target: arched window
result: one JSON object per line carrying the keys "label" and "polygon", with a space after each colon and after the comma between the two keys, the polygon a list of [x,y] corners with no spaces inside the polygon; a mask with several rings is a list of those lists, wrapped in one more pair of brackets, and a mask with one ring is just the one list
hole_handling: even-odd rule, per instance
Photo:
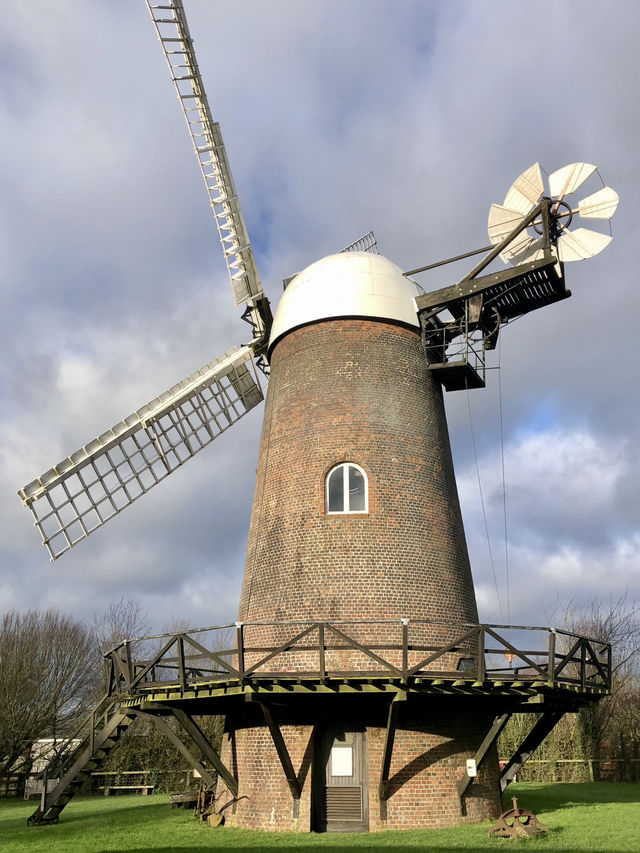
{"label": "arched window", "polygon": [[327,513],[341,513],[348,514],[368,512],[368,497],[367,478],[363,468],[353,463],[342,463],[331,470],[328,474],[326,480],[326,493],[325,497]]}

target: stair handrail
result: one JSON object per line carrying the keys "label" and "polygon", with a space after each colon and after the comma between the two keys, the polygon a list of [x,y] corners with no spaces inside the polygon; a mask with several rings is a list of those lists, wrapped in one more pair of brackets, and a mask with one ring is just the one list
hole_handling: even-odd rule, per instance
{"label": "stair handrail", "polygon": [[[104,711],[105,713],[118,702],[111,694],[105,693],[73,732],[73,733],[65,738],[57,749],[54,748],[54,755],[47,763],[43,770],[36,774],[34,778],[39,781],[43,779],[46,775],[51,777],[51,771],[56,768],[57,763],[65,753],[70,744],[77,739],[81,740],[69,755],[72,756],[81,748],[85,740],[91,740],[92,735],[95,730],[96,720],[96,716],[103,716],[96,713],[109,699],[110,701]],[[79,738],[77,737],[86,727],[90,727],[88,733]]]}

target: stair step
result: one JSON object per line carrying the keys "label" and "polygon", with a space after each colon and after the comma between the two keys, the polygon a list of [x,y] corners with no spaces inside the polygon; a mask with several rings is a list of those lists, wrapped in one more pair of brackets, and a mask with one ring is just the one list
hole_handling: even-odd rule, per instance
{"label": "stair step", "polygon": [[[101,717],[105,721],[103,726],[93,732],[93,737],[86,736],[71,756],[71,762],[66,773],[47,798],[48,802],[45,813],[39,808],[31,815],[27,822],[29,826],[57,823],[59,814],[81,788],[89,777],[91,772],[100,767],[112,748],[135,719],[135,714],[125,713],[117,711],[109,716],[109,708]],[[95,715],[102,705],[101,702],[94,710]],[[90,745],[93,739],[93,755]]]}

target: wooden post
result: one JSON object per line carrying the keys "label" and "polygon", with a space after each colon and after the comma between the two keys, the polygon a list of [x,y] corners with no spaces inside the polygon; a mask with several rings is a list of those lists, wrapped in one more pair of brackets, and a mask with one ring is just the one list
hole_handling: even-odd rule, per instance
{"label": "wooden post", "polygon": [[480,626],[478,635],[477,654],[477,682],[484,682],[486,675],[486,667],[484,646],[485,642],[485,634],[484,629]]}
{"label": "wooden post", "polygon": [[388,784],[392,755],[397,725],[397,719],[399,708],[399,701],[406,699],[406,694],[396,694],[389,706],[387,723],[383,753],[383,759],[379,784],[379,798],[382,803],[388,799]]}
{"label": "wooden post", "polygon": [[325,627],[324,623],[318,623],[318,640],[319,662],[319,677],[321,682],[325,684],[326,676],[325,645]]}
{"label": "wooden post", "polygon": [[125,640],[123,644],[124,648],[126,669],[128,676],[127,686],[127,690],[130,690],[133,677],[132,663],[131,654],[131,650],[130,645],[128,640]]}
{"label": "wooden post", "polygon": [[406,682],[408,675],[408,651],[409,629],[409,618],[401,618],[402,628],[402,672],[403,678]]}
{"label": "wooden post", "polygon": [[184,645],[184,639],[182,635],[178,635],[177,640],[177,652],[178,664],[180,687],[182,692],[184,693],[187,685],[185,668]]}
{"label": "wooden post", "polygon": [[94,753],[95,749],[95,729],[96,725],[95,714],[95,708],[91,711],[90,724],[89,740],[90,752],[90,757],[92,757]]}
{"label": "wooden post", "polygon": [[548,656],[548,682],[552,687],[555,682],[555,659],[556,637],[556,633],[554,629],[551,629],[549,633]]}
{"label": "wooden post", "polygon": [[274,719],[270,709],[267,704],[263,702],[259,702],[268,728],[271,734],[276,751],[282,767],[295,804],[301,797],[301,787],[292,764],[290,756],[280,728]]}
{"label": "wooden post", "polygon": [[[215,787],[215,777],[197,758],[189,748],[177,735],[162,717],[157,714],[150,714],[147,712],[142,712],[150,716],[158,730],[167,737],[193,768],[197,770],[207,787],[212,791]],[[231,791],[237,796],[237,782],[236,784],[236,791]]]}
{"label": "wooden post", "polygon": [[[495,717],[491,727],[478,748],[474,757],[476,767],[476,771],[480,769],[491,749],[497,741],[499,736],[513,714],[510,711]],[[457,784],[458,794],[461,800],[461,806],[464,814],[465,810],[463,800],[463,798],[468,788],[472,783],[474,778],[466,771],[464,776]]]}
{"label": "wooden post", "polygon": [[213,766],[228,788],[234,796],[238,796],[238,781],[225,766],[220,757],[200,728],[190,715],[181,709],[177,708],[172,708],[173,715],[185,732],[203,755]]}
{"label": "wooden post", "polygon": [[516,775],[531,755],[562,717],[565,710],[545,710],[533,727],[513,754],[502,771],[500,781],[500,788],[503,792],[510,783],[515,779]]}
{"label": "wooden post", "polygon": [[244,677],[245,664],[244,643],[244,623],[240,622],[236,622],[236,635],[237,657],[237,667],[240,679]]}
{"label": "wooden post", "polygon": [[[40,809],[43,816],[46,814],[47,808],[47,797],[48,775],[48,770],[46,767],[43,774],[43,787],[41,795],[41,804]],[[7,784],[8,786],[8,779]]]}

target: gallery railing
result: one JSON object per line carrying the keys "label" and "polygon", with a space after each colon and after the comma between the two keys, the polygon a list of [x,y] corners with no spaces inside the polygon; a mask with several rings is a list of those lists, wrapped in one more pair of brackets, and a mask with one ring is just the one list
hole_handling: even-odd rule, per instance
{"label": "gallery railing", "polygon": [[481,684],[492,682],[573,686],[578,689],[611,690],[611,645],[603,641],[562,630],[544,627],[495,625],[491,624],[454,625],[416,619],[258,623],[239,623],[125,640],[105,655],[109,696],[128,695],[171,684],[184,691],[192,684],[293,678],[324,682],[328,680],[385,677],[411,682],[420,679],[459,681]]}

